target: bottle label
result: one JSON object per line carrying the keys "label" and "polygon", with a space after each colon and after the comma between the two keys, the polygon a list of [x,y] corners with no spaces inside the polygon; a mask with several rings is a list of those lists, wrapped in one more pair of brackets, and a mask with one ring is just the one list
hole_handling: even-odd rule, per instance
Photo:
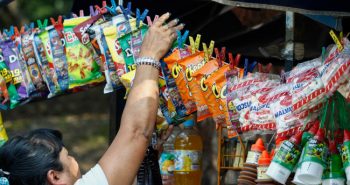
{"label": "bottle label", "polygon": [[293,171],[294,168],[297,163],[300,156],[300,152],[299,147],[287,140],[288,141],[283,142],[280,147],[278,151],[275,155],[273,159],[273,162],[277,163],[291,171]]}
{"label": "bottle label", "polygon": [[180,172],[186,172],[197,171],[201,170],[201,162],[202,152],[194,150],[175,150],[175,171]]}
{"label": "bottle label", "polygon": [[160,170],[161,175],[168,175],[172,176],[174,174],[175,166],[175,157],[174,152],[163,152],[161,155],[159,160]]}
{"label": "bottle label", "polygon": [[320,164],[326,168],[327,150],[325,143],[312,138],[307,143],[305,147],[305,151],[303,154],[302,159],[302,163],[305,162],[314,162]]}
{"label": "bottle label", "polygon": [[343,166],[344,168],[345,169],[350,166],[350,142],[344,142],[342,146],[341,144],[341,157],[343,162]]}
{"label": "bottle label", "polygon": [[258,161],[260,157],[261,153],[250,151],[249,151],[247,156],[246,163],[254,164],[258,165]]}
{"label": "bottle label", "polygon": [[333,155],[329,155],[328,158],[327,162],[328,164],[326,169],[324,170],[322,179],[344,179],[344,171],[342,168],[341,158],[340,155],[336,154],[331,154]]}
{"label": "bottle label", "polygon": [[268,176],[266,174],[268,167],[269,166],[261,166],[257,167],[257,172],[258,172],[257,176],[258,180],[270,180],[272,179]]}

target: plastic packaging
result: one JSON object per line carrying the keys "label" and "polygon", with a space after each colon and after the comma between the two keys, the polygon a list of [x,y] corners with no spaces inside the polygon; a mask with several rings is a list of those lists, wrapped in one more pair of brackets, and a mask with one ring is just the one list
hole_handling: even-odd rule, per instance
{"label": "plastic packaging", "polygon": [[[5,86],[2,84],[2,92],[5,99],[1,102],[3,109],[7,109],[7,107],[10,107],[12,109],[16,107],[19,103],[20,98],[17,92],[16,88],[12,83],[12,76],[10,71],[4,60],[4,58],[2,54],[2,50],[0,47],[0,74],[3,78],[5,82]],[[6,99],[9,98],[10,102],[10,106],[4,105],[6,103]],[[6,97],[6,92],[4,91],[7,91],[8,97]],[[5,87],[6,89],[6,90],[4,89]]]}
{"label": "plastic packaging", "polygon": [[343,164],[343,167],[345,170],[347,182],[347,184],[350,184],[350,131],[345,129],[344,130],[344,141],[341,147],[341,156]]}
{"label": "plastic packaging", "polygon": [[260,180],[271,180],[271,178],[265,174],[268,168],[271,163],[271,159],[272,160],[269,154],[266,150],[264,150],[261,155],[258,161],[258,165],[259,165],[257,168],[257,179]]}
{"label": "plastic packaging", "polygon": [[336,142],[334,140],[330,140],[329,143],[329,153],[327,161],[327,167],[324,172],[323,174],[322,181],[322,185],[328,185],[332,184],[337,185],[344,184],[345,180],[345,174],[343,169],[342,166],[341,156],[339,154],[337,150]]}
{"label": "plastic packaging", "polygon": [[202,173],[201,169],[202,159],[202,153],[203,147],[201,138],[197,131],[193,129],[194,124],[193,120],[189,120],[184,123],[184,129],[176,138],[174,148],[175,146],[175,181],[176,185],[201,185],[201,179]]}
{"label": "plastic packaging", "polygon": [[260,157],[262,153],[265,149],[264,143],[262,139],[263,138],[258,138],[256,142],[256,143],[251,146],[251,150],[249,151],[248,152],[247,158],[246,159],[246,163],[257,165],[258,165],[258,162]]}
{"label": "plastic packaging", "polygon": [[83,45],[78,39],[73,31],[74,26],[75,26],[87,19],[86,17],[82,17],[78,18],[69,19],[64,21],[64,34],[66,42],[66,52],[68,64],[69,84],[69,89],[73,89],[73,88],[95,83],[99,83],[104,81],[104,77],[99,70],[99,67],[93,57],[93,52],[95,52],[92,47],[91,43]]}

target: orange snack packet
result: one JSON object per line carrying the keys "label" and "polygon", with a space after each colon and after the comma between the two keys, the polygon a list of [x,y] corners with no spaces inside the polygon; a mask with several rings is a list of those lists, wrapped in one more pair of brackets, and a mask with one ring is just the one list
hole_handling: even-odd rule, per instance
{"label": "orange snack packet", "polygon": [[[194,72],[203,67],[206,62],[204,58],[204,52],[198,52],[194,54],[184,58],[178,62],[178,64],[177,69],[172,70],[174,78],[179,90],[184,103],[188,114],[192,114],[193,112],[197,111],[197,108],[195,102],[194,96],[197,96],[200,89],[195,87],[197,84],[194,80],[192,76],[193,72]],[[176,76],[176,71],[179,71],[178,76]],[[192,93],[192,89],[194,90],[193,93]]]}
{"label": "orange snack packet", "polygon": [[204,95],[205,92],[210,90],[206,84],[204,83],[207,78],[214,72],[219,69],[219,65],[217,60],[213,59],[206,63],[203,67],[192,74],[192,76],[196,84],[191,88],[190,87],[191,92],[194,96],[193,95],[196,104],[197,110],[197,121],[199,122],[204,120],[207,118],[212,116],[212,114],[209,110],[207,103],[207,101]]}
{"label": "orange snack packet", "polygon": [[229,69],[230,71],[230,66],[228,65],[224,65],[219,69],[212,74],[204,83],[208,86],[208,91],[204,92],[204,96],[207,101],[209,110],[212,114],[212,116],[214,120],[217,125],[226,123],[226,119],[225,117],[227,110],[226,103],[226,99],[227,87],[225,74]]}

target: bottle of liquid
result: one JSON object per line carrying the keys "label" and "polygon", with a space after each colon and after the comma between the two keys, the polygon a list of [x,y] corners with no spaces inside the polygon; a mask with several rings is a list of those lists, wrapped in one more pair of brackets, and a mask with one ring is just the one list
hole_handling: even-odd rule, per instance
{"label": "bottle of liquid", "polygon": [[200,136],[196,130],[194,130],[194,120],[188,120],[182,124],[184,124],[184,128],[182,132],[176,137],[175,144],[175,173],[174,171],[176,185],[201,185],[201,179],[202,173],[201,169],[202,159],[202,151],[203,147],[202,144],[202,140]]}
{"label": "bottle of liquid", "polygon": [[172,133],[163,145],[163,151],[161,155],[159,160],[160,168],[160,172],[162,177],[162,181],[163,185],[175,185],[175,179],[174,175],[175,165],[175,160],[174,145],[176,137],[179,133],[181,131],[179,127],[177,126],[175,126],[173,131],[172,132]]}

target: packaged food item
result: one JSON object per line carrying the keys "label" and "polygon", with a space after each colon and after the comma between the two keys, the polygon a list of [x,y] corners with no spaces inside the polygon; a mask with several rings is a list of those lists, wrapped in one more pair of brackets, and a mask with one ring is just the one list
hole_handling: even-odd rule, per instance
{"label": "packaged food item", "polygon": [[204,83],[209,87],[209,91],[205,92],[205,94],[204,95],[208,103],[208,106],[209,110],[212,114],[214,120],[217,125],[226,123],[225,114],[227,110],[226,101],[227,87],[225,73],[230,69],[229,65],[224,65],[219,69],[212,74],[208,79],[206,79]]}
{"label": "packaged food item", "polygon": [[50,64],[48,58],[53,58],[48,55],[51,55],[50,45],[47,38],[49,33],[45,30],[41,30],[34,34],[33,47],[35,54],[37,63],[38,63],[41,73],[42,76],[50,93],[49,92],[48,98],[54,97],[55,96],[60,93],[60,88],[57,79],[56,73],[51,62]]}
{"label": "packaged food item", "polygon": [[3,56],[4,59],[6,64],[9,68],[11,72],[12,76],[12,83],[15,85],[21,101],[22,101],[28,98],[30,92],[27,91],[28,87],[28,80],[26,75],[27,71],[26,72],[24,66],[21,65],[18,56],[18,51],[13,41],[9,40],[7,40],[0,43],[0,46],[2,50]]}
{"label": "packaged food item", "polygon": [[0,110],[7,110],[7,106],[6,104],[9,100],[9,94],[6,86],[6,82],[4,78],[3,78],[0,73]]}
{"label": "packaged food item", "polygon": [[[290,72],[286,73],[286,83],[290,83],[298,81],[308,81],[310,78],[311,80],[313,76],[315,77],[318,75],[317,68],[321,66],[322,64],[321,59],[319,58],[317,58],[306,62],[300,63],[294,68]],[[304,75],[307,74],[307,76]],[[301,77],[302,79],[302,80],[300,79]]]}
{"label": "packaged food item", "polygon": [[26,61],[30,76],[36,90],[40,92],[44,92],[48,90],[45,83],[42,77],[38,64],[36,60],[33,43],[34,41],[34,35],[31,30],[26,30],[22,35],[21,39],[23,56],[25,61]]}
{"label": "packaged food item", "polygon": [[99,70],[99,67],[93,57],[94,50],[93,49],[91,43],[83,45],[79,41],[73,32],[73,28],[78,24],[86,20],[86,17],[77,18],[69,19],[64,21],[64,34],[66,42],[66,53],[68,64],[69,85],[69,89],[73,89],[73,88],[82,86],[94,83],[99,83],[104,81],[104,77]]}
{"label": "packaged food item", "polygon": [[[192,77],[197,86],[196,88],[200,87],[200,91],[194,96],[193,95],[197,108],[197,121],[199,122],[204,120],[207,118],[212,116],[211,112],[209,110],[207,103],[207,101],[204,96],[204,92],[210,90],[206,84],[204,83],[207,78],[215,71],[219,69],[218,61],[214,59],[209,61],[204,65],[204,66],[192,74]],[[191,92],[193,94],[195,94],[193,89],[192,87]]]}

